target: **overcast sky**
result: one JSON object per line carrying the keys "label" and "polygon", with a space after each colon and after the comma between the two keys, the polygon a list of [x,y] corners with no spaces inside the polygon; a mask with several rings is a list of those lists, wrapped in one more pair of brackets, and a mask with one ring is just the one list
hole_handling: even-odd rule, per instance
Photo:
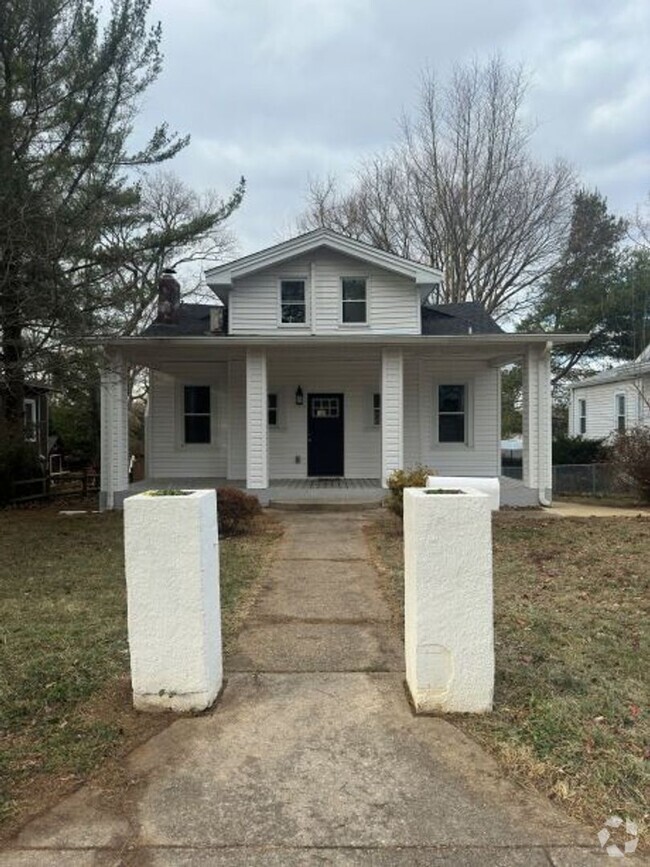
{"label": "overcast sky", "polygon": [[531,79],[527,110],[538,124],[532,146],[541,160],[564,155],[575,167],[586,184],[606,194],[611,210],[629,215],[650,191],[650,2],[644,0],[396,0],[154,0],[152,13],[163,24],[164,71],[148,94],[139,125],[167,120],[172,128],[192,135],[191,145],[169,166],[196,189],[212,187],[225,196],[243,173],[249,183],[244,203],[232,223],[242,255],[282,239],[303,208],[309,178],[331,173],[349,179],[359,159],[388,147],[396,138],[399,115],[414,99],[423,68],[443,76],[454,62],[500,53],[510,63],[524,63]]}

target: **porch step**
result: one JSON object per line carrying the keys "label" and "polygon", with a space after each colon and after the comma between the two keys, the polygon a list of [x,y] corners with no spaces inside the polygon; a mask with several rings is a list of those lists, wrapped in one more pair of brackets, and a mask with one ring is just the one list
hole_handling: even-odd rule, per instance
{"label": "porch step", "polygon": [[312,499],[276,500],[270,499],[267,508],[283,511],[324,512],[340,512],[363,511],[380,508],[382,504],[381,500],[376,499],[370,500],[330,499]]}

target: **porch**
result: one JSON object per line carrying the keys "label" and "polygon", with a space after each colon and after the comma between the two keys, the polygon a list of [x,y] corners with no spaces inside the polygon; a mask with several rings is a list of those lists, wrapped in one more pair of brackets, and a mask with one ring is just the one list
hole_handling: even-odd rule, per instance
{"label": "porch", "polygon": [[[280,505],[303,504],[307,507],[312,504],[378,508],[388,493],[382,486],[380,479],[271,479],[268,489],[247,489],[245,480],[231,480],[223,478],[151,478],[130,484],[126,496],[153,489],[178,488],[195,489],[234,487],[256,496],[262,505],[276,504]],[[507,507],[526,507],[538,505],[535,492],[525,486],[523,481],[501,476],[501,505]]]}

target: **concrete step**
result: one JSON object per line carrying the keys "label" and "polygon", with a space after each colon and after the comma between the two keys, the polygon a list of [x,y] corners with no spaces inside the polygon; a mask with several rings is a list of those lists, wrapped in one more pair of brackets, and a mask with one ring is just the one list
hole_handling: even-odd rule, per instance
{"label": "concrete step", "polygon": [[339,499],[315,499],[269,500],[268,508],[281,511],[322,512],[347,512],[381,508],[382,504],[381,500],[376,499],[368,500],[361,500]]}

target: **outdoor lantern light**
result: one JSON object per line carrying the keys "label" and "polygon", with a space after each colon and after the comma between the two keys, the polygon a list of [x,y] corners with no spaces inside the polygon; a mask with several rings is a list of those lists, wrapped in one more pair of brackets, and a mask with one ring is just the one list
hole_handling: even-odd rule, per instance
{"label": "outdoor lantern light", "polygon": [[295,402],[297,406],[302,406],[304,398],[303,397],[303,392],[301,386],[299,385],[295,393]]}

